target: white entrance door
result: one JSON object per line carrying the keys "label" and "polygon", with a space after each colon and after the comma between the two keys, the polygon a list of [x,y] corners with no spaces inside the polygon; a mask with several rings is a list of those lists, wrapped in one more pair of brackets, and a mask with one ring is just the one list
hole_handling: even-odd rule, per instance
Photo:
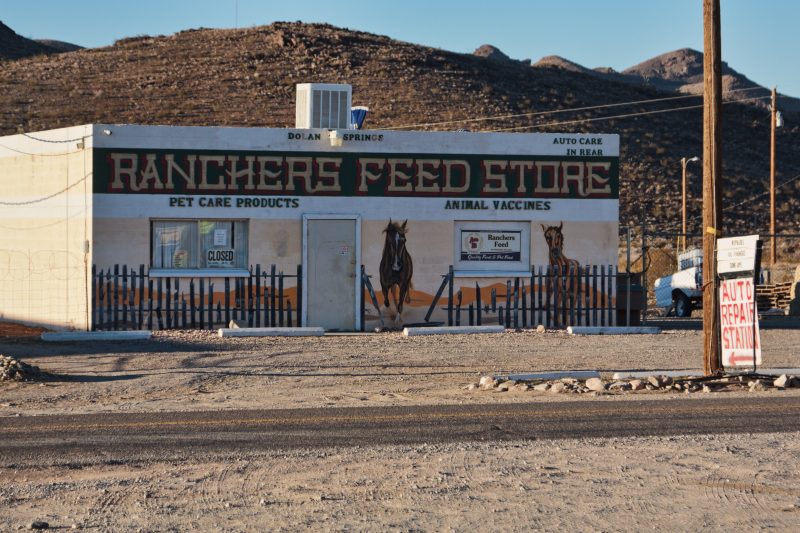
{"label": "white entrance door", "polygon": [[360,327],[360,300],[357,296],[360,286],[359,272],[360,242],[360,219],[356,216],[341,216],[305,215],[303,220],[304,232],[304,274],[305,280],[303,293],[304,301],[305,326],[320,326],[328,330],[353,331]]}

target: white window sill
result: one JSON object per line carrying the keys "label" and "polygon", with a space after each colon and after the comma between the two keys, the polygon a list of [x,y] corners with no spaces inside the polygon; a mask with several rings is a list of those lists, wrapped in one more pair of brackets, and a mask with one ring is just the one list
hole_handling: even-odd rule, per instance
{"label": "white window sill", "polygon": [[164,277],[173,277],[188,278],[193,277],[214,278],[237,277],[250,277],[250,272],[246,269],[233,268],[235,269],[150,269],[149,273],[149,277],[155,278]]}

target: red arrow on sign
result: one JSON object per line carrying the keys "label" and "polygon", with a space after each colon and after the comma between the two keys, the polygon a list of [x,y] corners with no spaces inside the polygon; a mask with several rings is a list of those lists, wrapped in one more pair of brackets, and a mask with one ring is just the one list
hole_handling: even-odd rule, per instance
{"label": "red arrow on sign", "polygon": [[734,366],[739,362],[751,362],[753,361],[753,357],[752,355],[740,356],[735,355],[731,355],[729,358],[729,366]]}

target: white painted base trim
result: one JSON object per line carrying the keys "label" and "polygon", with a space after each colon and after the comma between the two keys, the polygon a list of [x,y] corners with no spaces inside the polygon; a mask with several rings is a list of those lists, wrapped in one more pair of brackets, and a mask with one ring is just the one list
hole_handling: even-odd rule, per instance
{"label": "white painted base trim", "polygon": [[[639,371],[623,371],[614,373],[611,379],[632,379],[643,378],[651,376],[688,377],[702,377],[704,374],[701,369],[685,369],[683,370],[661,370]],[[756,373],[761,374],[779,376],[784,374],[797,376],[800,375],[800,368],[774,368],[768,369],[762,368],[758,368]],[[736,369],[728,369],[727,374],[732,375],[745,374],[750,373],[752,369],[745,369],[740,368]]]}
{"label": "white painted base trim", "polygon": [[217,334],[221,337],[270,337],[274,336],[287,337],[323,336],[325,332],[324,328],[320,327],[275,327],[273,328],[220,328]]}
{"label": "white painted base trim", "polygon": [[503,333],[505,330],[504,326],[460,326],[438,327],[418,327],[404,328],[403,333],[406,336],[437,335],[446,334],[474,334]]}
{"label": "white painted base trim", "polygon": [[494,378],[498,380],[502,379],[507,380],[523,381],[542,380],[554,380],[566,378],[570,378],[583,380],[601,376],[599,371],[558,371],[556,372],[543,372],[537,373],[511,374],[500,376],[494,376]]}
{"label": "white painted base trim", "polygon": [[661,333],[661,328],[650,326],[651,327],[644,326],[640,327],[567,327],[567,333],[571,335],[618,335],[641,334],[657,334]]}
{"label": "white painted base trim", "polygon": [[152,332],[148,330],[143,331],[100,331],[82,332],[78,331],[72,332],[49,332],[41,334],[41,340],[49,342],[73,342],[96,341],[132,341],[149,340],[152,336]]}

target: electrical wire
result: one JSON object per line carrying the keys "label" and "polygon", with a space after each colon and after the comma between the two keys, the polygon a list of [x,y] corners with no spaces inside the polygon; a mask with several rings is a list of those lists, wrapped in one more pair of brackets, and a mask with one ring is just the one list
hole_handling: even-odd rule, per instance
{"label": "electrical wire", "polygon": [[[477,122],[536,116],[601,109],[633,105],[637,105],[693,98],[700,98],[704,95],[700,94],[698,95],[685,95],[616,103],[599,105],[534,112],[518,114],[498,115],[494,116],[425,123],[388,127],[381,129],[388,130],[397,130],[422,127],[440,126],[445,125],[471,123]],[[767,90],[762,87],[750,87],[726,91],[726,94],[755,90]]]}
{"label": "electrical wire", "polygon": [[12,202],[0,201],[0,205],[5,206],[19,206],[30,205],[42,202],[64,193],[65,193],[74,187],[85,181],[93,173],[87,173],[83,178],[52,194],[39,198],[32,200],[21,202]]}
{"label": "electrical wire", "polygon": [[75,142],[84,140],[86,137],[90,137],[92,134],[82,136],[74,139],[62,140],[54,140],[39,138],[24,132],[20,134],[30,139],[45,143],[54,143],[54,144]]}
{"label": "electrical wire", "polygon": [[46,157],[58,157],[76,154],[85,151],[82,149],[76,150],[71,152],[57,153],[52,154],[50,153],[35,153],[27,152],[12,148],[4,144],[0,144],[0,148],[3,148],[16,153],[24,155]]}
{"label": "electrical wire", "polygon": [[[659,110],[647,111],[602,117],[598,117],[583,119],[579,119],[541,124],[537,124],[505,128],[490,130],[487,132],[500,132],[513,131],[534,128],[540,128],[598,121],[621,119],[641,116],[658,114],[702,108],[703,104],[687,106]],[[730,100],[722,103],[724,104],[739,103],[770,98],[770,96],[762,96],[736,100]]]}
{"label": "electrical wire", "polygon": [[[723,211],[736,208],[751,202],[759,199],[769,194],[769,191],[766,191],[734,205],[730,206],[726,206]],[[799,174],[781,183],[776,186],[776,190],[795,181],[800,180],[800,174]]]}

